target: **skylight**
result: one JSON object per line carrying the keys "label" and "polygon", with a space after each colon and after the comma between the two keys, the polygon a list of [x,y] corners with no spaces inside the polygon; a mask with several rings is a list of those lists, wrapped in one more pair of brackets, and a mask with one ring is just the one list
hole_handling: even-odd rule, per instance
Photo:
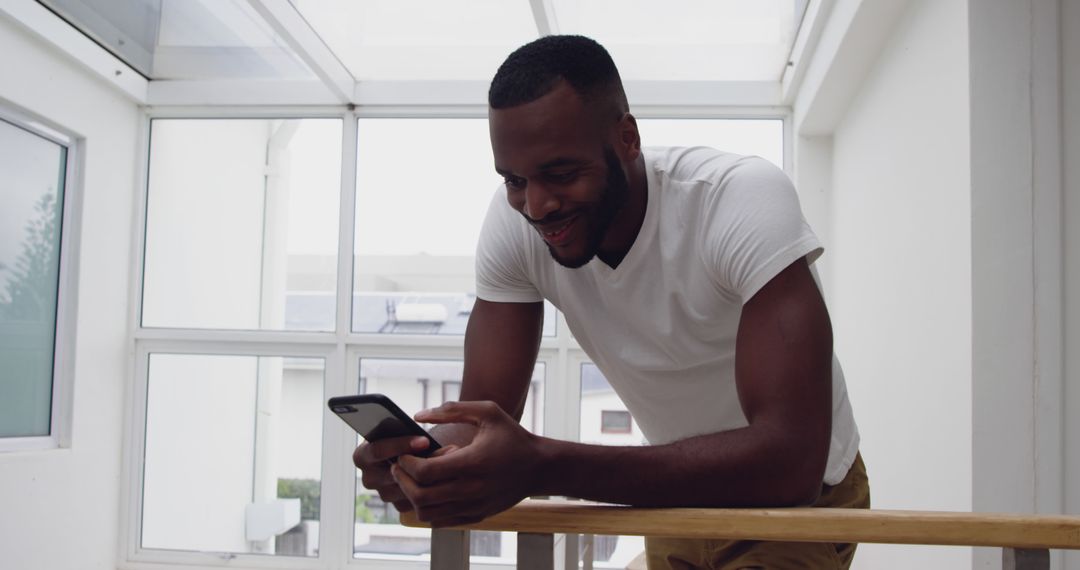
{"label": "skylight", "polygon": [[387,81],[487,81],[510,51],[544,33],[567,33],[593,36],[610,50],[626,81],[778,81],[783,73],[808,0],[134,0],[123,8],[108,0],[38,0],[151,80],[238,80],[249,79],[324,80],[372,82]]}
{"label": "skylight", "polygon": [[503,59],[515,48],[539,36],[528,2],[522,0],[289,0],[358,80],[449,80],[490,79]]}

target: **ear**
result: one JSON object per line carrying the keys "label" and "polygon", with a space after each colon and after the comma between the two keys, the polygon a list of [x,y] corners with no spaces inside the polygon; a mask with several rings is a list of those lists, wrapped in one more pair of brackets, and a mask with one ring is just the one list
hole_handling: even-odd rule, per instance
{"label": "ear", "polygon": [[637,123],[635,117],[627,111],[620,118],[616,124],[615,129],[616,142],[614,146],[617,154],[624,163],[635,162],[641,153],[641,141]]}

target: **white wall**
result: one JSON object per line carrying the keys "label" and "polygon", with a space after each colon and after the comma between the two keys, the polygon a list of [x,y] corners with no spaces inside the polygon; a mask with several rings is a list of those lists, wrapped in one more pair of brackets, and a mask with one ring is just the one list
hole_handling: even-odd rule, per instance
{"label": "white wall", "polygon": [[[1061,24],[1059,3],[1034,0],[986,0],[969,4],[970,33],[972,250],[973,510],[982,511],[1060,513],[1064,506],[1064,410],[1063,269],[1061,66]],[[994,568],[1000,565],[1000,551],[980,548],[975,553],[975,568]]]}
{"label": "white wall", "polygon": [[81,252],[76,342],[72,439],[70,449],[0,454],[0,500],[4,512],[0,520],[0,546],[5,570],[76,569],[102,570],[116,568],[120,503],[121,453],[124,384],[130,365],[126,328],[133,205],[137,150],[138,111],[135,105],[84,69],[0,16],[0,97],[86,137],[84,183],[69,191],[82,193],[83,223],[78,239]]}
{"label": "white wall", "polygon": [[[838,356],[843,364],[862,440],[861,450],[868,468],[874,508],[971,510],[971,269],[968,89],[967,4],[964,0],[912,0],[895,23],[890,36],[833,133],[828,250],[823,258]],[[970,566],[971,550],[966,548],[862,545],[856,558],[857,568],[957,568]]]}
{"label": "white wall", "polygon": [[[1065,218],[1064,222],[1065,318],[1065,430],[1064,448],[1065,452],[1065,512],[1080,515],[1080,352],[1077,348],[1080,344],[1080,3],[1066,0],[1063,7],[1062,29],[1063,51],[1063,84],[1064,192]],[[1067,566],[1070,570],[1080,570],[1080,552],[1072,551],[1066,554]]]}

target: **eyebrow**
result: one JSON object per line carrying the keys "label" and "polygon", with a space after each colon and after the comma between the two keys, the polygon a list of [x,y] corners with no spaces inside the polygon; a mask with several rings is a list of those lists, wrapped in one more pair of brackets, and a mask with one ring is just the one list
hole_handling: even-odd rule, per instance
{"label": "eyebrow", "polygon": [[[570,166],[582,166],[588,164],[588,161],[581,159],[577,159],[566,157],[559,157],[539,165],[538,170],[543,171],[550,170]],[[496,166],[495,171],[500,175],[507,177],[516,175],[509,171],[500,168]]]}
{"label": "eyebrow", "polygon": [[569,166],[581,166],[587,164],[588,161],[581,159],[577,159],[565,157],[559,157],[544,163],[539,166],[539,170],[543,171]]}

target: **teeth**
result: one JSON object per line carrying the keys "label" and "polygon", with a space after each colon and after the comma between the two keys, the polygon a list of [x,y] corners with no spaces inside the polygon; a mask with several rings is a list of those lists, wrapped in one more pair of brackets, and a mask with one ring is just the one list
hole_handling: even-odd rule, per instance
{"label": "teeth", "polygon": [[567,228],[570,224],[570,222],[567,222],[567,223],[563,225],[555,230],[548,232],[544,232],[544,235],[551,236],[553,236],[561,232]]}

